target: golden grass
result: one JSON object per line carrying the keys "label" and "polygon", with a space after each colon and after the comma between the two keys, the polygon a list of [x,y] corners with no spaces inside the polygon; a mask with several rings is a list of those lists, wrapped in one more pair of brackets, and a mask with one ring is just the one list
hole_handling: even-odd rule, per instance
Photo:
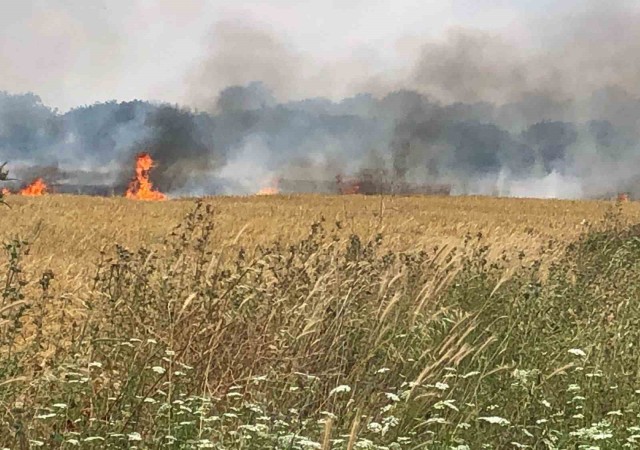
{"label": "golden grass", "polygon": [[[554,241],[555,251],[545,251],[541,263],[551,260],[586,229],[584,221],[597,222],[615,205],[611,202],[576,202],[460,197],[438,198],[286,196],[206,199],[215,212],[213,240],[209,240],[208,208],[194,207],[194,199],[147,203],[123,199],[64,196],[13,197],[1,220],[5,242],[17,234],[33,242],[28,256],[18,261],[31,282],[23,285],[17,266],[7,267],[1,334],[5,358],[1,361],[0,430],[0,447],[23,448],[30,439],[46,448],[59,448],[58,443],[98,438],[125,443],[129,432],[153,446],[168,439],[206,440],[227,448],[274,448],[285,432],[311,439],[322,449],[360,448],[364,439],[389,444],[388,439],[443,442],[502,448],[529,435],[532,449],[548,431],[536,426],[554,404],[564,414],[547,416],[564,441],[577,447],[577,423],[564,420],[568,413],[595,419],[634,408],[637,385],[627,377],[637,366],[637,356],[627,351],[639,337],[635,330],[637,286],[637,228],[610,227],[625,219],[639,223],[639,204],[619,204],[626,217],[612,216],[607,233],[589,234],[556,264],[544,268],[527,260],[490,261],[493,256],[525,252],[526,258],[537,259],[539,250]],[[92,279],[103,248],[111,255],[114,246],[158,248],[157,258],[147,252],[121,252]],[[275,246],[247,258],[222,249],[241,245],[249,253],[275,240],[297,244],[290,248]],[[485,239],[463,252],[431,251],[434,246],[455,246],[480,233]],[[189,213],[192,218],[163,253],[163,238]],[[615,422],[620,443],[636,416],[620,413]],[[584,406],[562,401],[573,386],[585,386]],[[268,419],[259,434],[238,440],[239,433],[254,433],[257,410]],[[496,432],[478,428],[495,419],[511,425]],[[380,232],[389,255],[367,240]],[[329,233],[316,232],[304,239],[321,216]],[[56,274],[52,289],[39,276],[49,268]],[[617,389],[613,404],[600,398],[613,386]],[[567,370],[575,364],[601,374],[593,379],[587,370]],[[389,433],[377,434],[387,420]],[[339,435],[346,445],[333,445]]]}
{"label": "golden grass", "polygon": [[[583,221],[598,221],[611,206],[613,202],[490,198],[486,197],[405,197],[307,196],[236,197],[218,197],[205,199],[215,207],[216,238],[218,246],[228,245],[241,233],[237,243],[247,249],[279,239],[284,242],[297,240],[308,233],[310,224],[324,216],[329,226],[341,221],[345,233],[356,233],[365,238],[380,232],[384,235],[384,245],[391,250],[401,251],[460,244],[466,233],[483,233],[494,252],[514,249],[534,252],[551,239],[567,241],[577,236],[584,228]],[[6,240],[17,235],[30,240],[34,237],[31,253],[24,262],[27,272],[37,276],[38,269],[52,268],[56,276],[56,287],[68,292],[91,272],[102,248],[109,249],[118,243],[130,248],[158,245],[193,206],[193,199],[158,202],[145,202],[116,198],[57,195],[36,198],[13,196],[8,199],[11,208],[5,208],[0,219],[1,239]],[[635,203],[626,203],[621,206],[631,219],[640,218],[640,206]]]}

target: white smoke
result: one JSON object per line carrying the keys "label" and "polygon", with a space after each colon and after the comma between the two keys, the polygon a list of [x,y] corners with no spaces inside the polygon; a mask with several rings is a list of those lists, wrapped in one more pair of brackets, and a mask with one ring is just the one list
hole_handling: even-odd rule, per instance
{"label": "white smoke", "polygon": [[261,189],[270,185],[276,175],[275,171],[271,169],[272,154],[270,149],[261,136],[255,135],[251,135],[244,139],[241,145],[230,150],[231,158],[225,165],[216,172],[217,178],[224,182],[223,193],[229,195],[246,195],[255,193]]}

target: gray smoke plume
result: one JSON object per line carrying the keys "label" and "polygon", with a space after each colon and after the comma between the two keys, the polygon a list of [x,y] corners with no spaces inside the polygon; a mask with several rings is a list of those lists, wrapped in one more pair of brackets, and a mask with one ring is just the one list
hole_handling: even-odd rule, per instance
{"label": "gray smoke plume", "polygon": [[[453,29],[440,40],[425,40],[417,47],[410,69],[386,72],[373,60],[336,61],[334,65],[324,65],[291,48],[277,33],[237,22],[222,22],[215,28],[209,54],[197,62],[189,80],[192,103],[203,110],[144,101],[98,103],[61,113],[44,105],[36,95],[0,93],[0,157],[17,166],[31,167],[30,178],[35,173],[32,166],[49,167],[45,172],[58,183],[80,184],[88,177],[123,189],[131,175],[136,152],[149,151],[158,164],[152,175],[155,186],[171,195],[250,194],[279,180],[284,191],[332,191],[336,175],[359,176],[370,174],[412,185],[451,184],[453,194],[473,194],[573,198],[610,196],[621,190],[640,194],[637,171],[640,156],[640,7],[623,1],[612,6],[590,1],[570,17],[558,16],[531,23],[529,45],[515,42],[502,35],[471,29]],[[336,89],[351,93],[336,100]]]}
{"label": "gray smoke plume", "polygon": [[[361,95],[335,102],[319,98],[278,104],[263,84],[230,87],[221,93],[215,114],[144,102],[108,103],[75,109],[62,115],[47,108],[34,96],[0,95],[0,157],[18,167],[26,166],[23,177],[36,177],[33,166],[54,166],[61,173],[40,171],[53,182],[65,183],[69,178],[86,179],[88,170],[101,184],[108,180],[122,191],[132,174],[135,153],[149,151],[158,163],[152,178],[157,187],[173,195],[251,194],[281,178],[288,180],[288,191],[326,190],[337,174],[356,175],[368,170],[382,170],[394,179],[415,184],[452,184],[454,193],[577,198],[608,195],[633,188],[636,177],[634,167],[640,158],[638,134],[629,125],[629,117],[580,121],[542,120],[517,128],[501,122],[509,111],[526,111],[531,104],[524,102],[499,106],[484,103],[468,104],[441,104],[413,91],[393,92],[379,99],[369,95]],[[594,108],[622,97],[621,104],[640,105],[640,101],[618,90],[604,91],[593,96]]]}

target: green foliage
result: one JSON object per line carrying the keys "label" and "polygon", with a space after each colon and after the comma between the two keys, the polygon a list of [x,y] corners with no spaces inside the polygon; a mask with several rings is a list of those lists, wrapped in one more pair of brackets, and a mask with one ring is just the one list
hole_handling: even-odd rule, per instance
{"label": "green foliage", "polygon": [[[639,374],[640,310],[636,277],[640,262],[640,226],[623,224],[617,217],[568,246],[564,255],[545,271],[540,262],[511,261],[505,256],[493,262],[483,236],[469,236],[462,248],[396,254],[381,251],[382,236],[340,238],[337,229],[323,221],[313,224],[307,237],[291,247],[278,243],[254,249],[213,248],[214,211],[200,202],[161,247],[132,250],[117,246],[99,260],[93,284],[84,291],[85,316],[65,318],[53,338],[44,333],[52,274],[47,272],[38,281],[39,296],[25,298],[26,279],[19,265],[29,244],[19,241],[5,245],[8,260],[1,307],[3,357],[0,361],[0,442],[7,448],[45,448],[388,449],[543,448],[556,449],[633,447],[640,436]],[[48,364],[35,370],[29,362],[51,345],[57,350]],[[36,324],[36,332],[28,333],[24,323]]]}

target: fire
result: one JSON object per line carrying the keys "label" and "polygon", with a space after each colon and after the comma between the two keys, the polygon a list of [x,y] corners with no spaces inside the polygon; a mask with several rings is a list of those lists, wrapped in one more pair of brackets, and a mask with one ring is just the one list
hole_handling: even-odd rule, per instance
{"label": "fire", "polygon": [[628,202],[629,200],[629,195],[626,193],[619,193],[617,199],[618,202]]}
{"label": "fire", "polygon": [[149,171],[154,165],[152,158],[148,153],[142,153],[137,156],[136,163],[136,173],[135,177],[129,185],[128,189],[125,195],[126,198],[140,200],[166,200],[166,195],[158,191],[153,191],[153,186],[149,178]]}
{"label": "fire", "polygon": [[279,194],[279,179],[278,181],[277,179],[272,182],[271,186],[268,186],[263,188],[258,191],[256,195],[262,195],[260,196],[271,195],[275,195]]}
{"label": "fire", "polygon": [[344,181],[342,175],[337,175],[336,180],[340,194],[345,195],[354,195],[360,193],[360,185],[359,180],[353,179]]}
{"label": "fire", "polygon": [[29,185],[20,191],[20,195],[29,196],[39,196],[43,195],[47,193],[47,186],[42,178],[38,178]]}
{"label": "fire", "polygon": [[11,194],[10,190],[6,188],[3,188],[2,191],[1,190],[3,196],[7,196]]}

